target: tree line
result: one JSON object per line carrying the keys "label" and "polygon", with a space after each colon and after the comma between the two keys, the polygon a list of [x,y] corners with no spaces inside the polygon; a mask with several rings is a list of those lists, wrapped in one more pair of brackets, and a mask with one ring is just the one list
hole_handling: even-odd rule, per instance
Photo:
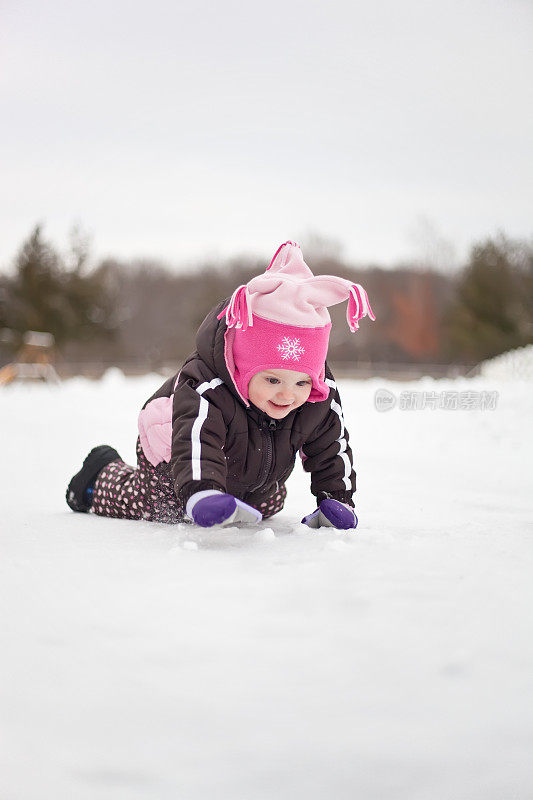
{"label": "tree line", "polygon": [[[89,242],[78,230],[73,233],[68,253],[64,255],[46,238],[40,225],[35,227],[22,245],[14,261],[12,273],[0,275],[0,354],[4,363],[9,360],[27,330],[47,331],[54,335],[60,360],[141,366],[150,370],[178,364],[194,350],[195,333],[207,311],[267,266],[260,260],[251,258],[229,259],[221,263],[200,265],[194,272],[175,273],[156,261],[122,261],[110,258],[91,266]],[[373,323],[366,320],[355,336],[349,332],[344,320],[344,305],[330,309],[333,321],[329,358],[334,363],[352,364],[361,362],[471,364],[533,342],[533,243],[500,235],[475,243],[462,270],[450,274],[413,264],[390,270],[377,266],[353,267],[335,253],[319,252],[306,260],[316,274],[335,274],[364,284],[377,319]]]}

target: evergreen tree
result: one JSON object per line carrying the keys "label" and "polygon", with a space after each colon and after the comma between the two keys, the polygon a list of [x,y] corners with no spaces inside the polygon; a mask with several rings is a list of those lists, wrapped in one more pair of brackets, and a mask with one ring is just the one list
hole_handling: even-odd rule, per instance
{"label": "evergreen tree", "polygon": [[523,242],[513,242],[501,236],[496,239],[489,239],[473,247],[469,261],[461,276],[457,287],[456,296],[447,316],[447,324],[451,356],[464,361],[477,362],[533,341],[532,317],[533,299],[533,250],[530,244]]}
{"label": "evergreen tree", "polygon": [[110,335],[114,329],[112,301],[107,271],[104,266],[92,272],[87,269],[88,245],[75,233],[71,249],[70,265],[66,265],[61,257],[51,244],[44,239],[41,226],[37,225],[22,246],[15,262],[16,274],[9,287],[10,303],[9,326],[22,334],[28,330],[51,332],[59,345],[71,340],[81,340]]}

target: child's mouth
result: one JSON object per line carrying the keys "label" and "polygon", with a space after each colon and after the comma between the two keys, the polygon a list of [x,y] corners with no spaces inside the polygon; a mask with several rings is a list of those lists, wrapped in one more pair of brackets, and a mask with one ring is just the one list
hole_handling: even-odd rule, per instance
{"label": "child's mouth", "polygon": [[289,408],[292,404],[293,403],[285,404],[278,404],[273,401],[269,401],[275,408],[280,409],[280,410]]}

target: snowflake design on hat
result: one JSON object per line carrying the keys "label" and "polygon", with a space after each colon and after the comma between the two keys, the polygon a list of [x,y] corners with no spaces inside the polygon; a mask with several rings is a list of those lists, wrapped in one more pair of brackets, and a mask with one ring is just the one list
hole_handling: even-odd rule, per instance
{"label": "snowflake design on hat", "polygon": [[292,338],[285,336],[280,344],[278,344],[277,349],[280,353],[283,360],[290,360],[299,361],[301,355],[305,354],[305,348],[302,347],[299,338]]}

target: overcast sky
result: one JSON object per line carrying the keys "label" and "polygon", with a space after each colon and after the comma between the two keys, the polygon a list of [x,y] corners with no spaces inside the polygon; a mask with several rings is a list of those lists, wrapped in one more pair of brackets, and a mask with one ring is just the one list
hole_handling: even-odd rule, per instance
{"label": "overcast sky", "polygon": [[388,264],[421,255],[439,239],[452,243],[460,260],[472,241],[503,230],[513,237],[533,234],[533,102],[533,2],[529,0],[359,0],[240,2],[93,0],[1,0],[0,60],[1,120],[0,267],[6,267],[33,226],[40,221],[49,237],[64,247],[71,224],[79,223],[92,234],[95,256],[158,257],[178,265],[200,258],[248,253],[270,256],[283,240],[306,238],[311,231],[340,242],[348,259]]}

